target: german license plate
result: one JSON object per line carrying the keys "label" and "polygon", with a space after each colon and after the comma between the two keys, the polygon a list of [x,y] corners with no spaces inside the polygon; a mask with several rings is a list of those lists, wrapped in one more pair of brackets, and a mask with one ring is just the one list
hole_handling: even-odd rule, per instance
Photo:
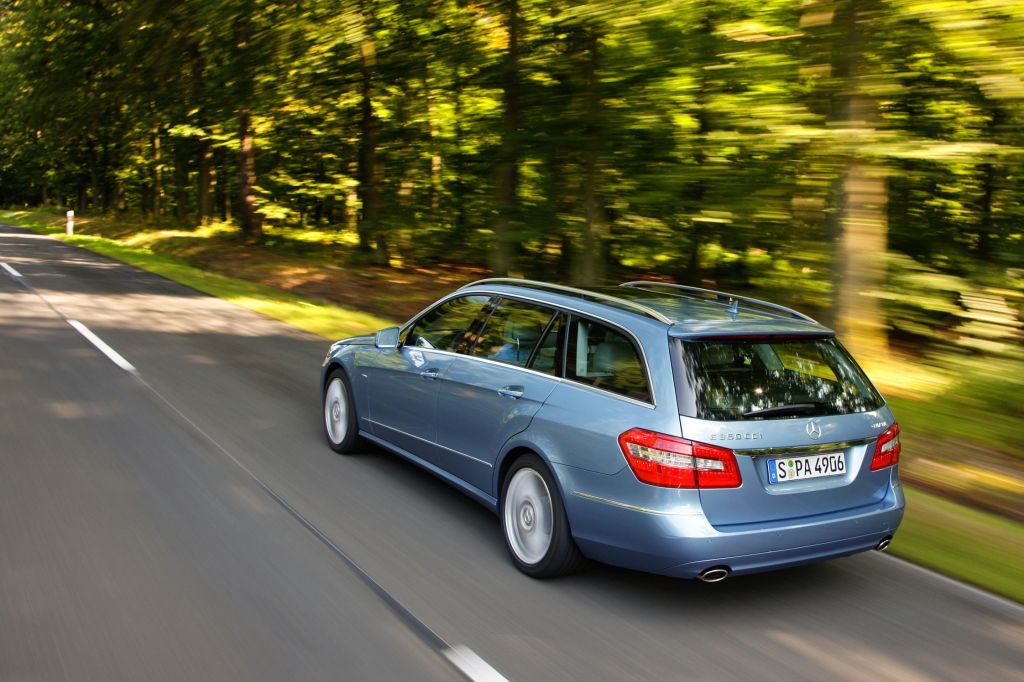
{"label": "german license plate", "polygon": [[846,469],[844,452],[835,452],[810,455],[767,459],[769,484],[778,484],[796,481],[844,474]]}

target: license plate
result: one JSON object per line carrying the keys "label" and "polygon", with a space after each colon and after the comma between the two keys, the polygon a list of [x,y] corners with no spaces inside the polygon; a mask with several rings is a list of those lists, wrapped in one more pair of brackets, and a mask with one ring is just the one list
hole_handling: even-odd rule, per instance
{"label": "license plate", "polygon": [[769,484],[778,484],[796,481],[844,474],[846,470],[844,453],[840,452],[771,459],[767,460]]}

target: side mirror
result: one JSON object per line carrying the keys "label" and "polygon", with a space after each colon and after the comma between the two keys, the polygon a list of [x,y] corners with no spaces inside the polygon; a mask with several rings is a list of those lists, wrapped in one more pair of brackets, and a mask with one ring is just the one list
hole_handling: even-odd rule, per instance
{"label": "side mirror", "polygon": [[390,349],[397,348],[399,341],[400,331],[399,327],[389,327],[376,333],[374,342],[376,347],[380,349]]}

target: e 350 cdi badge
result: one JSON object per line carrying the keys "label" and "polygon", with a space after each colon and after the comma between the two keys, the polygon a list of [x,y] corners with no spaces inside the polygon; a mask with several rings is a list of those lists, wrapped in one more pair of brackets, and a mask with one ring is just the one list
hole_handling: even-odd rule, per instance
{"label": "e 350 cdi badge", "polygon": [[510,556],[518,568],[532,577],[549,577],[573,571],[587,558],[645,571],[714,582],[727,577],[886,548],[902,519],[905,500],[898,477],[901,432],[886,402],[831,331],[801,313],[768,302],[703,289],[651,282],[630,282],[617,287],[581,289],[521,280],[493,279],[474,283],[445,296],[404,325],[334,343],[321,368],[323,421],[329,446],[341,454],[358,450],[360,438],[374,442],[446,480],[498,514]]}

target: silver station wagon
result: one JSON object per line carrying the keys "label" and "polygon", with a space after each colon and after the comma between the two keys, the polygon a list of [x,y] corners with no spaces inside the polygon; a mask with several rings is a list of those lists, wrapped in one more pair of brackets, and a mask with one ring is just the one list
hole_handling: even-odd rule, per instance
{"label": "silver station wagon", "polygon": [[900,451],[899,427],[882,397],[831,331],[801,313],[771,303],[720,292],[655,282],[630,282],[617,287],[582,289],[515,279],[477,281],[446,296],[402,326],[335,342],[322,367],[322,408],[328,444],[339,453],[357,452],[362,438],[403,456],[497,512],[512,560],[527,575],[544,578],[571,572],[588,559],[650,572],[707,581],[886,548],[903,517],[904,497],[896,469]]}

